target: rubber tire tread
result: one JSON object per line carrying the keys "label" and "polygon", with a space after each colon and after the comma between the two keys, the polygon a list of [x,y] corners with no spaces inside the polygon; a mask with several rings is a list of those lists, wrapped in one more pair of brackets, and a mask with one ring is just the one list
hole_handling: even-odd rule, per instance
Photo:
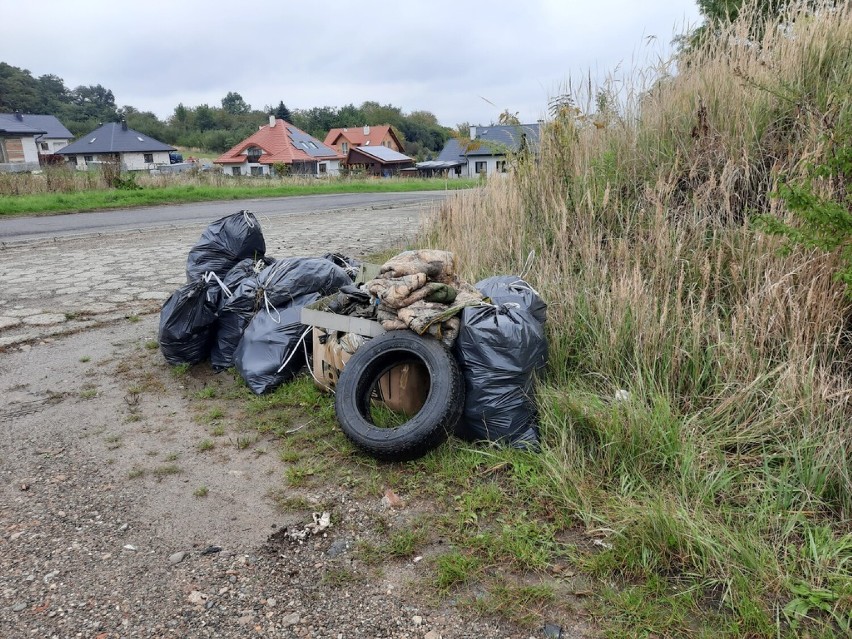
{"label": "rubber tire tread", "polygon": [[[464,405],[464,378],[453,355],[438,341],[430,337],[422,337],[407,329],[389,332],[368,341],[355,352],[340,374],[335,395],[335,410],[338,422],[347,438],[357,447],[379,460],[396,462],[417,459],[442,444],[455,429],[462,416]],[[425,366],[429,374],[430,386],[426,400],[420,411],[406,422],[394,428],[379,428],[363,417],[370,411],[370,393],[378,379],[392,366],[415,359]]]}

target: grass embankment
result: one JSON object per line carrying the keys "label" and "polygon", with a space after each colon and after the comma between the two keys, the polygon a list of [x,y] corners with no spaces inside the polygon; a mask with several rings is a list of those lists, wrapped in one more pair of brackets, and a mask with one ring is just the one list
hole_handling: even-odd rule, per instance
{"label": "grass embankment", "polygon": [[[266,179],[217,177],[185,178],[174,176],[162,176],[157,179],[139,178],[139,189],[117,189],[97,188],[98,179],[92,179],[95,188],[62,192],[37,192],[43,188],[44,176],[0,175],[0,192],[13,194],[0,196],[0,215],[4,216],[92,211],[107,209],[209,201],[280,197],[322,194],[399,192],[466,189],[479,185],[478,180],[408,179],[334,179],[330,180]],[[71,175],[72,184],[80,183]]]}
{"label": "grass embankment", "polygon": [[[569,106],[545,129],[539,163],[522,162],[512,179],[492,182],[482,191],[465,193],[446,204],[426,243],[457,252],[469,282],[490,274],[518,272],[531,249],[537,257],[529,279],[549,303],[550,368],[538,394],[544,440],[541,456],[509,459],[512,494],[526,500],[530,526],[550,532],[529,537],[551,563],[566,552],[595,579],[600,622],[609,633],[624,636],[839,636],[849,631],[852,603],[852,301],[832,275],[840,268],[840,255],[799,249],[780,254],[779,241],[756,230],[752,217],[766,212],[794,221],[774,193],[780,179],[797,182],[835,150],[852,148],[852,9],[827,6],[817,13],[768,25],[759,44],[747,15],[709,46],[680,61],[677,76],[664,75],[646,90],[635,90],[625,110],[607,109],[607,88],[603,87],[596,114],[583,116]],[[815,180],[820,194],[844,203],[848,181]],[[466,562],[483,566],[489,552],[472,537],[459,551]],[[598,545],[554,543],[565,530],[579,529]],[[477,519],[477,529],[501,530],[500,517]]]}

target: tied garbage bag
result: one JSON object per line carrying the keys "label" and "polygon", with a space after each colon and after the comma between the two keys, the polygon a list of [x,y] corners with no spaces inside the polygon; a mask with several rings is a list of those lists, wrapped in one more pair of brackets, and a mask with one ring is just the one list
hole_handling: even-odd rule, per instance
{"label": "tied garbage bag", "polygon": [[167,362],[172,365],[185,364],[195,364],[204,360],[209,355],[216,313],[215,295],[211,295],[207,282],[202,279],[185,285],[173,293],[171,297],[164,303],[161,310],[158,337],[160,348]]}
{"label": "tied garbage bag", "polygon": [[[238,286],[245,280],[251,277],[255,277],[266,268],[275,262],[274,258],[267,257],[263,257],[258,260],[251,258],[245,258],[234,265],[222,279],[222,283],[233,293]],[[222,299],[223,303],[227,296]]]}
{"label": "tied garbage bag", "polygon": [[339,253],[326,253],[321,258],[331,261],[345,270],[352,280],[355,280],[359,273],[363,262]]}
{"label": "tied garbage bag", "polygon": [[465,380],[466,397],[463,418],[456,431],[457,436],[470,441],[485,440],[510,444],[514,446],[536,448],[538,441],[534,395],[534,373],[545,366],[547,357],[547,344],[543,326],[530,312],[516,304],[468,306],[462,312],[459,334],[455,344],[456,355]]}
{"label": "tied garbage bag", "polygon": [[224,217],[208,225],[198,242],[193,246],[188,255],[186,271],[188,283],[197,280],[211,270],[220,278],[224,278],[237,262],[246,258],[261,259],[265,254],[266,247],[264,237],[259,222],[252,212],[244,210],[228,216]]}
{"label": "tied garbage bag", "polygon": [[320,299],[321,295],[315,293],[299,297],[292,306],[280,309],[263,309],[254,316],[246,328],[234,354],[234,364],[238,372],[253,392],[259,395],[275,389],[281,384],[295,376],[305,363],[303,340],[310,334],[311,328],[301,323],[301,308]]}
{"label": "tied garbage bag", "polygon": [[238,285],[231,296],[222,302],[219,309],[216,338],[211,353],[211,363],[214,369],[222,370],[234,365],[234,353],[247,326],[258,311],[265,309],[270,312],[290,306],[297,299],[316,292],[321,297],[336,292],[342,287],[351,284],[351,280],[343,269],[330,261],[322,258],[294,258],[278,260],[255,276],[249,276]]}
{"label": "tied garbage bag", "polygon": [[547,305],[536,291],[524,280],[518,276],[510,275],[503,275],[486,278],[475,284],[475,288],[487,298],[491,299],[492,303],[498,305],[508,303],[516,303],[527,310],[542,324],[546,322],[546,315]]}

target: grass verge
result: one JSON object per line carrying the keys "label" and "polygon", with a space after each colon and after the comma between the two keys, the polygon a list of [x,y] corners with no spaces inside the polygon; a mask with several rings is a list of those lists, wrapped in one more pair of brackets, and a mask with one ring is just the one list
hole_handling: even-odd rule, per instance
{"label": "grass verge", "polygon": [[144,187],[137,190],[100,189],[66,193],[30,193],[23,188],[20,194],[0,195],[0,216],[10,216],[77,212],[195,202],[345,193],[372,193],[451,190],[473,188],[479,184],[477,180],[407,179],[370,180],[342,180],[291,184],[282,180],[251,181],[238,179],[233,184],[221,185],[188,184],[173,186],[158,186]]}

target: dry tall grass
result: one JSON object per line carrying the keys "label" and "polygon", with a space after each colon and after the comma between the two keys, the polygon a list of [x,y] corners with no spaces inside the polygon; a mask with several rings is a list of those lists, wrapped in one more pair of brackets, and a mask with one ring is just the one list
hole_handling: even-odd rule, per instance
{"label": "dry tall grass", "polygon": [[[780,178],[795,180],[824,155],[827,142],[837,143],[838,123],[852,114],[852,8],[827,4],[814,13],[789,13],[768,26],[760,43],[747,38],[753,19],[748,12],[713,44],[679,59],[677,74],[663,70],[652,85],[621,93],[622,106],[586,115],[566,107],[543,130],[539,163],[520,160],[512,176],[492,181],[481,191],[461,193],[442,207],[424,242],[457,252],[471,282],[488,274],[518,272],[531,249],[538,255],[530,279],[549,303],[550,371],[539,395],[545,438],[543,464],[549,469],[551,497],[587,527],[613,529],[614,549],[595,564],[615,573],[691,580],[739,617],[744,632],[773,635],[776,621],[794,629],[802,616],[791,607],[806,592],[826,591],[826,623],[848,623],[852,607],[852,300],[832,277],[838,257],[799,250],[781,256],[777,239],[757,233],[749,223],[755,213],[786,215],[782,202],[771,196]],[[629,402],[613,401],[617,389],[629,389]]]}

